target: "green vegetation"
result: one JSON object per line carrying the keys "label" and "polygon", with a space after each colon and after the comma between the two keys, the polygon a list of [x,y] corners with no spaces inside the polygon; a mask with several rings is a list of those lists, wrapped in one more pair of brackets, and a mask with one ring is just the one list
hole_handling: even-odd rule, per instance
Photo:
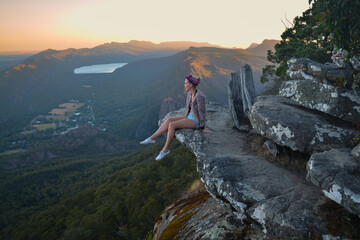
{"label": "green vegetation", "polygon": [[312,9],[314,10],[314,18],[318,25],[318,29],[323,29],[323,32],[329,32],[329,42],[333,44],[337,49],[342,48],[348,51],[351,57],[360,55],[360,16],[359,12],[360,6],[360,0],[309,0],[309,4],[313,3]]}
{"label": "green vegetation", "polygon": [[3,216],[0,221],[2,239],[144,239],[152,229],[156,217],[164,208],[168,204],[180,196],[183,191],[189,188],[191,184],[198,176],[196,169],[196,158],[187,149],[175,141],[171,148],[172,153],[161,161],[157,162],[153,159],[161,149],[163,142],[134,153],[124,156],[104,154],[86,158],[78,157],[53,160],[34,166],[11,171],[1,172],[0,177],[1,200],[0,209]]}
{"label": "green vegetation", "polygon": [[[13,152],[20,149],[30,149],[39,146],[50,139],[55,138],[60,133],[72,128],[82,126],[93,126],[93,118],[89,106],[72,100],[74,102],[68,102],[60,104],[58,108],[54,108],[46,115],[39,115],[30,121],[20,134],[12,134],[9,136],[0,138],[0,152]],[[75,110],[78,114],[74,114]]]}
{"label": "green vegetation", "polygon": [[306,57],[318,62],[323,63],[330,61],[332,47],[328,41],[329,33],[320,31],[317,27],[317,23],[313,16],[313,9],[310,8],[304,12],[301,17],[295,17],[292,27],[288,27],[281,35],[281,42],[275,45],[275,52],[268,51],[268,60],[273,63],[278,65],[276,68],[275,65],[267,65],[263,70],[263,74],[261,78],[262,83],[266,81],[265,76],[273,72],[283,80],[287,80],[288,78],[286,74],[287,68],[287,62],[290,58],[294,57],[298,58],[302,57]]}
{"label": "green vegetation", "polygon": [[[334,1],[326,0],[309,0],[309,4],[313,3],[307,11],[303,12],[302,16],[295,18],[291,27],[287,27],[281,36],[281,42],[275,45],[275,52],[268,51],[268,60],[275,64],[273,65],[267,65],[263,70],[261,81],[263,82],[267,81],[267,76],[271,76],[274,72],[280,79],[280,81],[288,80],[286,73],[288,60],[293,57],[299,58],[306,57],[321,63],[330,62],[331,53],[333,49],[345,49],[350,53],[348,59],[354,56],[360,56],[360,16],[358,12],[360,8],[360,0],[353,1],[341,0]],[[350,83],[347,85],[357,89],[360,85],[356,70],[354,71],[351,81],[359,84],[355,85]]]}
{"label": "green vegetation", "polygon": [[7,137],[4,137],[0,138],[0,152],[4,152],[7,150],[28,149],[34,148],[42,143],[54,138],[53,134],[54,130],[52,129],[47,129],[40,131],[34,132],[30,134],[13,134]]}

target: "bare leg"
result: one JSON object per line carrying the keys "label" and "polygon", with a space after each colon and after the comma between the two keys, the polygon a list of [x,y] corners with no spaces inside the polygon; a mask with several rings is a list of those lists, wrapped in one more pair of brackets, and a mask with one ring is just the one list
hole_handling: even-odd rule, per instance
{"label": "bare leg", "polygon": [[178,120],[170,123],[168,127],[168,131],[167,138],[165,145],[162,150],[164,153],[168,151],[172,140],[173,140],[175,132],[175,130],[181,128],[181,129],[186,128],[196,128],[196,125],[193,120],[187,119],[181,119],[183,120]]}
{"label": "bare leg", "polygon": [[168,118],[159,128],[151,137],[152,140],[154,140],[160,136],[167,131],[168,131],[168,127],[170,123],[178,120],[187,119],[185,116],[180,117]]}

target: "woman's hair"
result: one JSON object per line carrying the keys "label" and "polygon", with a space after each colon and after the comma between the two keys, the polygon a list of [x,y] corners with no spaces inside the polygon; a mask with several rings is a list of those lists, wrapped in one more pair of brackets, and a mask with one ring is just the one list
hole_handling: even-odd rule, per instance
{"label": "woman's hair", "polygon": [[189,83],[190,83],[195,87],[197,87],[200,82],[201,78],[202,77],[196,76],[188,75],[187,74],[186,79],[188,79]]}

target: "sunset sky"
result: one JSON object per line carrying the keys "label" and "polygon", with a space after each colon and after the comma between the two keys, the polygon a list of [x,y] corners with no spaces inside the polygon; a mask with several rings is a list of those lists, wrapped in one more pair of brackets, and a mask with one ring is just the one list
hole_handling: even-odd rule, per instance
{"label": "sunset sky", "polygon": [[281,20],[285,21],[285,15],[291,21],[309,8],[308,0],[225,0],[221,1],[209,0],[90,0],[1,0],[0,5],[0,52],[9,51],[38,51],[50,48],[59,50],[69,48],[93,47],[106,42],[127,42],[131,40],[144,40],[156,43],[167,41],[186,41],[207,42],[227,47],[247,47],[253,42],[261,43],[263,39],[279,39],[285,28]]}

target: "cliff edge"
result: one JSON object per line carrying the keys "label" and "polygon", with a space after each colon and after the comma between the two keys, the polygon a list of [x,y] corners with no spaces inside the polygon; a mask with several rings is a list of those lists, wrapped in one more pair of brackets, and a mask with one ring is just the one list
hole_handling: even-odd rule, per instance
{"label": "cliff edge", "polygon": [[[360,111],[360,94],[351,90],[337,87],[334,74],[338,75],[339,71],[345,74],[350,70],[344,70],[330,64],[322,65],[307,59],[290,59],[288,63],[290,70],[288,74],[296,79],[282,83],[278,96],[260,96],[255,98],[250,67],[245,65],[236,73],[232,74],[229,86],[229,106],[212,103],[206,104],[207,118],[206,126],[213,134],[191,129],[180,129],[175,132],[175,137],[197,157],[197,169],[208,193],[223,207],[249,228],[256,231],[260,229],[263,234],[260,239],[360,239],[360,178],[359,145],[353,149],[358,132],[352,128],[352,124],[359,124],[358,119]],[[257,137],[269,139],[264,144],[274,156],[278,157],[280,149],[304,155],[303,170],[307,175],[271,161],[262,154],[251,149],[252,141]],[[168,113],[159,125],[168,118],[185,115],[185,108]],[[196,239],[216,239],[197,231]],[[202,224],[198,220],[196,225],[187,226],[188,231],[194,230]],[[247,235],[246,239],[259,239],[251,237]]]}

